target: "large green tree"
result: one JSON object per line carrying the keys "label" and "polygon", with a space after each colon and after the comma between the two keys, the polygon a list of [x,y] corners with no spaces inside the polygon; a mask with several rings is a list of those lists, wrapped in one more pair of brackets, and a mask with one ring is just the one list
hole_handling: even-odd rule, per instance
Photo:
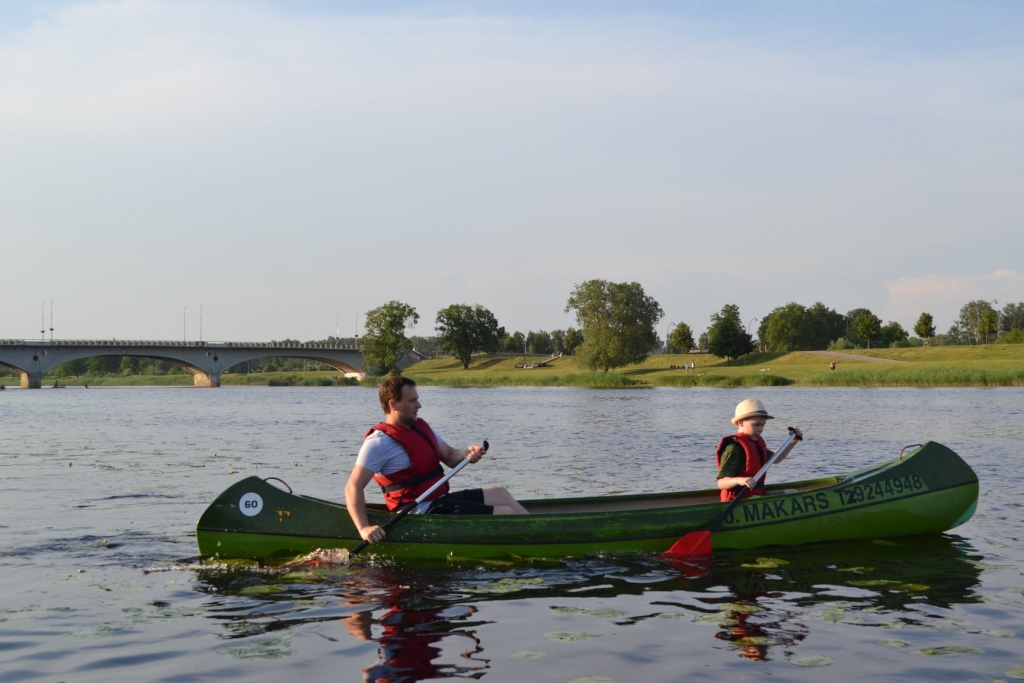
{"label": "large green tree", "polygon": [[551,337],[548,332],[542,330],[537,332],[531,331],[527,333],[526,340],[527,349],[529,353],[534,354],[544,355],[552,353],[553,349]]}
{"label": "large green tree", "polygon": [[929,313],[923,311],[914,326],[913,330],[916,335],[923,340],[934,338],[936,331],[933,316]]}
{"label": "large green tree", "polygon": [[879,335],[879,344],[883,346],[891,346],[895,343],[904,342],[910,337],[906,330],[897,322],[891,321],[881,327]]}
{"label": "large green tree", "polygon": [[582,334],[576,328],[571,327],[566,330],[563,342],[566,354],[573,355],[578,347],[582,344],[584,340]]}
{"label": "large green tree", "polygon": [[737,358],[754,350],[753,342],[749,334],[744,330],[738,305],[726,304],[720,311],[711,316],[711,325],[707,331],[708,343],[708,349],[712,354],[729,359]]}
{"label": "large green tree", "polygon": [[984,338],[984,343],[988,343],[990,336],[998,333],[999,327],[999,316],[995,310],[990,309],[982,312],[980,318],[978,331]]}
{"label": "large green tree", "polygon": [[[990,302],[983,300],[976,300],[967,303],[961,309],[959,318],[955,324],[959,329],[965,340],[970,344],[980,344],[990,333],[985,331],[991,328],[992,316],[995,312]],[[996,320],[998,325],[998,317],[996,313]]]}
{"label": "large green tree", "polygon": [[362,348],[364,360],[364,368],[377,374],[400,374],[398,363],[405,353],[412,349],[412,342],[405,336],[405,330],[418,322],[419,316],[415,309],[410,305],[394,300],[366,313],[365,332],[362,342]]}
{"label": "large green tree", "polygon": [[658,343],[656,326],[664,314],[658,302],[646,294],[639,282],[615,283],[595,278],[577,285],[572,292],[565,308],[565,312],[574,311],[584,340],[575,353],[578,365],[592,370],[613,368],[643,362]]}
{"label": "large green tree", "polygon": [[695,348],[695,343],[692,330],[685,322],[679,322],[673,329],[669,335],[668,340],[668,346],[672,348],[677,352],[686,353]]}
{"label": "large green tree", "polygon": [[810,333],[811,337],[809,348],[816,350],[826,349],[833,342],[846,334],[846,319],[844,315],[826,306],[821,302],[817,302],[807,309],[811,329]]}
{"label": "large green tree", "polygon": [[560,354],[565,352],[565,330],[553,330],[550,334],[551,339],[552,353]]}
{"label": "large green tree", "polygon": [[870,311],[864,309],[852,319],[850,326],[851,330],[857,334],[859,338],[865,340],[869,349],[872,341],[880,336],[882,328],[882,321]]}
{"label": "large green tree", "polygon": [[1000,330],[1003,332],[1009,332],[1018,329],[1024,329],[1024,302],[1015,304],[1011,303],[1005,305],[1000,314]]}
{"label": "large green tree", "polygon": [[758,330],[759,342],[766,346],[765,351],[782,352],[788,352],[798,350],[810,350],[815,348],[815,333],[813,321],[804,306],[793,302],[773,310],[763,318]]}
{"label": "large green tree", "polygon": [[526,338],[521,332],[517,331],[515,333],[506,336],[503,343],[504,349],[510,353],[525,352],[525,348]]}
{"label": "large green tree", "polygon": [[471,306],[463,304],[454,304],[438,311],[435,322],[440,342],[462,363],[464,369],[468,369],[473,352],[497,352],[505,335],[505,330],[499,326],[495,317],[489,310],[479,305]]}

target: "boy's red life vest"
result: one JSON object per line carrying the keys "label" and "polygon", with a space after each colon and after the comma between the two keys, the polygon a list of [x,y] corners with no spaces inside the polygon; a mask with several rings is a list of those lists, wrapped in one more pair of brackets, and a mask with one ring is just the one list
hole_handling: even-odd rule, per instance
{"label": "boy's red life vest", "polygon": [[[382,422],[369,429],[364,438],[368,438],[374,431],[379,431],[399,442],[412,462],[411,466],[390,474],[374,474],[373,478],[380,485],[389,510],[395,510],[407,502],[413,501],[444,475],[440,462],[439,447],[433,432],[424,420],[418,418],[412,428],[407,428]],[[450,491],[446,482],[429,497],[430,501]]]}
{"label": "boy's red life vest", "polygon": [[[723,437],[716,449],[716,464],[721,469],[721,456],[727,446],[734,441],[742,446],[746,456],[746,462],[744,470],[737,476],[748,478],[754,477],[768,460],[768,453],[765,441],[759,436],[755,439],[743,433]],[[733,500],[741,487],[736,487],[721,491],[720,501],[725,502]],[[765,491],[762,479],[749,495],[764,495]]]}

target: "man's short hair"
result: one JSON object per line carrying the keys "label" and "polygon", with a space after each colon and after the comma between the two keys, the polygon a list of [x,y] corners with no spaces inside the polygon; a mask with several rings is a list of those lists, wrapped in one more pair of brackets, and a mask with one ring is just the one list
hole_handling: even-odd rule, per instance
{"label": "man's short hair", "polygon": [[403,388],[407,386],[416,386],[415,381],[407,377],[399,376],[390,376],[382,382],[379,389],[379,395],[380,403],[385,415],[390,414],[389,401],[393,400],[397,402],[401,401]]}

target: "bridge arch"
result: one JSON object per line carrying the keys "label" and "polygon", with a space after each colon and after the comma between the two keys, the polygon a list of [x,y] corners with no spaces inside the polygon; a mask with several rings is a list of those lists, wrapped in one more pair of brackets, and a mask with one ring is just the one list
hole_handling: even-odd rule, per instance
{"label": "bridge arch", "polygon": [[255,353],[249,357],[244,357],[234,363],[231,367],[235,367],[243,363],[270,358],[294,358],[321,363],[329,366],[343,373],[363,373],[360,368],[337,359],[314,355],[296,355],[288,353],[274,353],[270,354],[265,353]]}
{"label": "bridge arch", "polygon": [[360,373],[362,364],[362,352],[357,348],[338,345],[313,343],[274,343],[121,341],[116,340],[35,342],[16,340],[0,340],[0,364],[21,373],[21,383],[23,388],[37,388],[41,386],[43,374],[64,363],[101,356],[146,358],[175,364],[192,374],[197,387],[219,387],[221,373],[243,362],[272,357],[297,358],[323,363],[344,373]]}

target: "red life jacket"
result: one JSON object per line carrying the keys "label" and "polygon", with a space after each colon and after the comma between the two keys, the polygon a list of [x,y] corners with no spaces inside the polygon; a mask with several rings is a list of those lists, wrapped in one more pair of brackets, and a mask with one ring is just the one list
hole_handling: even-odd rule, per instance
{"label": "red life jacket", "polygon": [[[394,510],[406,503],[414,500],[432,486],[435,482],[443,477],[443,470],[440,463],[439,447],[433,432],[424,420],[418,418],[412,429],[382,422],[369,429],[364,438],[368,438],[374,431],[379,431],[399,442],[412,462],[411,466],[387,475],[376,473],[373,478],[380,485],[388,508]],[[434,492],[428,500],[432,500],[448,492],[450,487],[446,483]]]}
{"label": "red life jacket", "polygon": [[[767,461],[769,456],[765,442],[760,436],[755,440],[742,432],[722,438],[716,449],[716,464],[721,469],[721,456],[727,446],[733,442],[740,444],[745,452],[746,458],[745,468],[738,476],[746,478],[754,477]],[[721,502],[733,501],[741,487],[735,487],[727,490],[721,490]],[[764,482],[762,478],[749,495],[765,495]]]}

